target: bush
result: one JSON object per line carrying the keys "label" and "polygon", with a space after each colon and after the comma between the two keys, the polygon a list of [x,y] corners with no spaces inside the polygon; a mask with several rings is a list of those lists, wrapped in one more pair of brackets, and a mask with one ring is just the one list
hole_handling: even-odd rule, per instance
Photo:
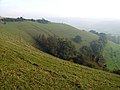
{"label": "bush", "polygon": [[116,70],[112,71],[112,73],[119,74],[120,76],[120,70]]}
{"label": "bush", "polygon": [[77,35],[78,36],[75,36],[72,40],[76,43],[80,43],[82,40],[81,36]]}
{"label": "bush", "polygon": [[86,66],[93,68],[96,68],[96,65],[92,62],[86,62],[85,65]]}
{"label": "bush", "polygon": [[37,22],[45,24],[47,24],[51,21],[45,20],[43,17],[42,19],[38,19]]}

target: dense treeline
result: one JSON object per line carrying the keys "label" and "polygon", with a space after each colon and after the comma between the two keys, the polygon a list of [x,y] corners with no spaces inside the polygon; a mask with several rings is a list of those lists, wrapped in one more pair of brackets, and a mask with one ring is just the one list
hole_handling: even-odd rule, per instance
{"label": "dense treeline", "polygon": [[19,18],[4,18],[0,19],[0,21],[3,21],[4,23],[9,22],[14,22],[27,21],[34,21],[35,22],[36,21],[40,23],[46,24],[50,22],[51,21],[49,21],[45,19],[44,18],[35,20],[36,19],[26,19],[22,17],[17,17]]}
{"label": "dense treeline", "polygon": [[95,63],[96,64],[101,67],[105,68],[107,66],[105,65],[104,64],[104,58],[102,52],[104,47],[107,42],[107,38],[106,34],[102,33],[99,33],[95,31],[92,31],[93,33],[99,36],[99,39],[95,41],[90,42],[90,46],[84,46],[80,48],[80,53],[81,51],[83,60],[86,60],[83,62],[87,62],[85,64],[87,63],[90,67],[95,67]]}
{"label": "dense treeline", "polygon": [[72,62],[84,65],[94,68],[104,68],[104,59],[102,55],[102,50],[106,42],[105,37],[103,37],[104,35],[102,34],[98,41],[92,41],[90,44],[90,46],[84,46],[80,48],[80,51],[77,51],[74,45],[70,40],[64,38],[60,38],[56,36],[50,36],[40,35],[40,36],[36,38],[36,40],[41,48],[42,48],[42,50],[50,54],[65,60],[73,61]]}
{"label": "dense treeline", "polygon": [[13,22],[24,21],[25,19],[21,17],[19,18],[2,18],[1,21],[6,22]]}
{"label": "dense treeline", "polygon": [[70,42],[72,41],[67,40],[69,39],[59,38],[55,36],[50,36],[46,37],[45,35],[41,35],[37,38],[36,39],[37,41],[44,51],[57,57],[64,59],[69,60],[76,56],[76,51],[75,46]]}

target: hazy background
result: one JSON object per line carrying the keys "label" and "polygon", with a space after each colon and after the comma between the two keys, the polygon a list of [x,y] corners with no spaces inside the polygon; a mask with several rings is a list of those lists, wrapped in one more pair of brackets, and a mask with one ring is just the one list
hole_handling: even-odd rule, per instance
{"label": "hazy background", "polygon": [[9,17],[17,17],[21,16],[27,18],[44,18],[48,19],[52,21],[66,23],[74,26],[78,28],[87,30],[94,29],[97,31],[105,32],[110,33],[116,33],[120,32],[120,11],[119,13],[120,5],[120,0],[0,0],[0,16]]}
{"label": "hazy background", "polygon": [[94,30],[99,32],[103,32],[116,35],[117,34],[119,34],[120,36],[120,20],[119,19],[105,18],[76,18],[72,17],[74,18],[47,18],[50,20],[55,22],[66,23],[82,30],[88,30],[86,31]]}
{"label": "hazy background", "polygon": [[51,17],[72,17],[89,18],[111,18],[120,19],[120,11],[119,13],[120,5],[120,0],[0,0],[0,14],[3,16],[17,16],[32,17]]}

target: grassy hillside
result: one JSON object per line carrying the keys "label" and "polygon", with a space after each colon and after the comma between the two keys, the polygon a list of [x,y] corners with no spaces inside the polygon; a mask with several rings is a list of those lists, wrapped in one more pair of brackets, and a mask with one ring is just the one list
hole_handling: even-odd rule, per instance
{"label": "grassy hillside", "polygon": [[0,90],[10,90],[8,89],[16,90],[31,90],[29,89],[36,90],[61,90],[76,90],[80,89],[85,90],[102,90],[119,90],[120,88],[120,76],[118,75],[113,74],[98,70],[92,69],[82,66],[69,62],[62,60],[59,59],[45,53],[44,53],[25,43],[18,42],[14,42],[10,40],[2,39],[0,37]]}
{"label": "grassy hillside", "polygon": [[[98,90],[104,89],[105,90],[113,90],[120,89],[120,76],[102,71],[85,67],[69,62],[59,59],[45,53],[44,53],[33,47],[35,44],[34,37],[39,35],[40,34],[55,34],[62,37],[72,38],[73,37],[77,34],[81,35],[83,39],[82,45],[88,44],[91,41],[95,38],[96,40],[98,37],[92,34],[88,33],[84,31],[80,31],[70,26],[63,24],[57,24],[53,23],[47,24],[42,24],[34,22],[13,22],[11,23],[5,23],[7,24],[0,23],[0,90],[10,90],[8,89],[17,90],[27,90],[25,89],[31,90],[29,89],[36,90],[54,90],[52,89],[59,90],[72,90],[83,89],[87,90],[91,89],[93,90],[97,89]],[[81,46],[79,45],[75,44],[77,45],[75,46]]]}
{"label": "grassy hillside", "polygon": [[32,44],[34,44],[34,40],[33,38],[41,34],[57,35],[58,36],[70,39],[70,40],[77,35],[80,35],[82,38],[82,42],[79,44],[74,43],[78,48],[82,45],[89,45],[87,44],[93,40],[98,39],[98,37],[96,35],[89,33],[85,31],[81,31],[71,26],[65,24],[51,23],[47,24],[43,24],[36,22],[30,22],[24,21],[26,22],[11,22],[4,24],[0,23],[0,29],[1,27],[0,33],[1,35],[0,36],[4,36],[3,37],[8,39],[12,39],[16,38],[18,40],[22,42],[22,40],[24,40]]}
{"label": "grassy hillside", "polygon": [[[55,35],[66,38],[70,39],[70,40],[77,35],[80,35],[82,38],[82,42],[79,44],[73,42],[76,46],[78,49],[82,46],[84,45],[88,45],[89,43],[90,42],[99,38],[95,35],[91,33],[84,31],[79,30],[71,26],[65,24],[55,23],[43,24],[36,22],[25,21],[23,22],[7,22],[6,24],[0,23],[0,38],[8,40],[10,40],[15,43],[18,42],[29,44],[35,46],[36,46],[34,38],[35,37],[39,36],[41,34],[51,35]],[[119,46],[115,44],[111,43],[108,43],[105,48],[103,54],[104,52],[104,55],[108,68],[111,70],[120,68],[120,66],[119,53],[116,54],[118,54],[117,57],[111,58],[110,59],[111,54],[109,52],[110,47],[114,47],[113,48],[115,52],[120,52],[120,49],[116,49],[114,48],[119,48]]]}
{"label": "grassy hillside", "polygon": [[119,69],[120,71],[120,45],[114,43],[109,41],[105,47],[103,52],[107,66],[110,70],[118,70]]}

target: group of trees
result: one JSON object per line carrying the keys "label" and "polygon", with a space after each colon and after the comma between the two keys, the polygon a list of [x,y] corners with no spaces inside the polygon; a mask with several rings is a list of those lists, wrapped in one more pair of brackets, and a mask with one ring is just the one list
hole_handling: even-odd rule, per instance
{"label": "group of trees", "polygon": [[43,18],[41,19],[36,20],[37,22],[45,24],[49,23],[51,21],[46,20]]}
{"label": "group of trees", "polygon": [[49,36],[41,35],[37,38],[36,39],[36,40],[44,51],[55,56],[63,59],[68,60],[72,59],[74,56],[75,58],[76,52],[75,46],[71,43],[72,42],[67,39],[61,38],[59,38],[55,36]]}
{"label": "group of trees", "polygon": [[99,35],[99,33],[98,32],[94,30],[92,30],[88,31],[94,34]]}
{"label": "group of trees", "polygon": [[[87,60],[92,59],[90,60],[94,60],[96,63],[100,64],[98,63],[104,64],[102,65],[104,70],[109,70],[105,67],[107,67],[104,63],[104,59],[102,53],[102,51],[104,47],[107,42],[107,40],[109,40],[115,43],[120,44],[120,35],[116,35],[101,33],[99,33],[93,30],[90,31],[90,32],[99,36],[99,40],[97,41],[92,41],[90,44],[91,49],[88,47],[86,47],[90,49],[87,49],[83,47],[83,48],[87,53],[87,51],[92,53],[90,55],[86,55],[90,57],[88,58],[87,56]],[[117,52],[113,51],[112,47],[111,49],[110,47],[110,58],[116,57],[117,56]],[[120,76],[120,70],[113,70],[112,73],[119,74]]]}
{"label": "group of trees", "polygon": [[42,48],[42,50],[50,54],[65,60],[73,61],[72,62],[84,65],[94,68],[96,68],[96,66],[99,67],[103,67],[103,60],[102,51],[103,47],[105,44],[105,40],[103,40],[103,36],[102,34],[98,41],[92,41],[90,44],[90,46],[84,46],[80,48],[80,51],[76,50],[75,46],[74,45],[70,40],[64,38],[60,38],[56,36],[50,36],[40,35],[40,36],[36,38],[36,40],[41,48]]}
{"label": "group of trees", "polygon": [[[107,42],[107,35],[104,33],[98,33],[94,32],[99,36],[99,39],[97,40],[92,41],[88,46],[82,46],[79,51],[77,50],[76,49],[74,44],[69,40],[64,38],[60,38],[56,36],[46,35],[42,34],[44,35],[39,35],[39,36],[35,38],[38,44],[42,50],[52,55],[65,60],[71,61],[75,63],[85,65],[90,67],[95,68],[106,70],[107,70],[106,66],[107,67],[104,63],[104,58],[102,53],[103,49]],[[74,42],[79,43],[80,43],[82,38],[81,37],[77,35],[78,36],[76,36],[71,40],[74,40]],[[119,73],[119,71],[114,71],[114,73]]]}
{"label": "group of trees", "polygon": [[[99,39],[95,41],[90,42],[90,45],[88,46],[84,46],[80,48],[80,50],[82,54],[83,58],[82,56],[83,60],[86,60],[83,62],[96,62],[94,63],[100,66],[100,67],[104,67],[104,60],[102,52],[104,47],[107,42],[107,38],[105,34],[103,33],[96,33],[99,35]],[[91,64],[91,67],[96,67],[94,65],[92,66]]]}
{"label": "group of trees", "polygon": [[19,18],[4,18],[0,19],[0,21],[5,22],[3,23],[9,22],[13,22],[26,21],[34,21],[35,22],[36,21],[40,23],[46,24],[50,22],[51,21],[49,21],[45,19],[44,18],[35,20],[36,19],[26,19],[22,17],[17,17]]}
{"label": "group of trees", "polygon": [[19,18],[2,18],[1,21],[6,22],[13,22],[24,21],[25,19],[21,17]]}
{"label": "group of trees", "polygon": [[106,43],[108,38],[107,39],[107,34],[103,33],[100,33],[96,31],[92,30],[88,31],[90,32],[97,35],[98,37],[99,35],[99,40],[103,42],[105,44]]}

